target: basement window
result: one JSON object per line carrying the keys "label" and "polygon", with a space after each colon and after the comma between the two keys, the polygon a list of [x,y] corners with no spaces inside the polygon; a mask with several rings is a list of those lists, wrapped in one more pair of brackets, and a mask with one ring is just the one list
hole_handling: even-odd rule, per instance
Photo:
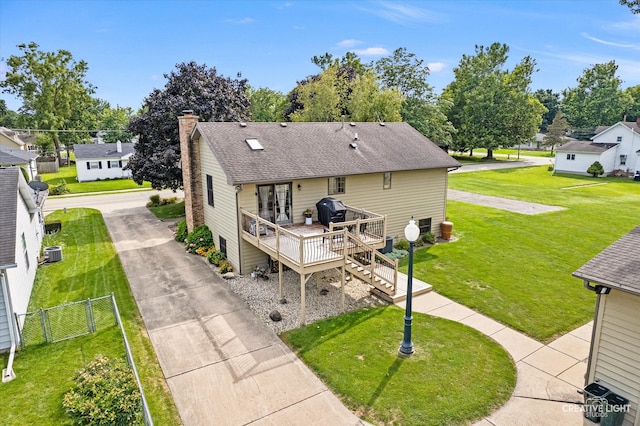
{"label": "basement window", "polygon": [[427,233],[431,233],[431,229],[432,219],[430,218],[426,218],[424,219],[420,219],[418,220],[418,224],[420,231],[420,235],[423,235]]}
{"label": "basement window", "polygon": [[244,141],[248,144],[252,151],[264,150],[263,146],[260,143],[257,138],[248,138]]}

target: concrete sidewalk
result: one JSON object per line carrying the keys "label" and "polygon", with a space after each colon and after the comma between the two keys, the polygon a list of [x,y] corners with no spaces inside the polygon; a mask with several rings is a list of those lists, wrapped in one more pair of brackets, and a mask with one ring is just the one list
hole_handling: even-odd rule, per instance
{"label": "concrete sidewalk", "polygon": [[[592,329],[591,322],[557,339],[546,346],[487,317],[434,292],[413,297],[412,307],[415,312],[421,312],[459,322],[474,328],[492,338],[507,350],[517,365],[517,384],[511,399],[502,407],[486,418],[476,423],[477,426],[528,426],[538,424],[564,426],[583,425],[583,417],[580,411],[583,396],[576,391],[583,388]],[[404,302],[398,302],[398,306],[405,307]]]}

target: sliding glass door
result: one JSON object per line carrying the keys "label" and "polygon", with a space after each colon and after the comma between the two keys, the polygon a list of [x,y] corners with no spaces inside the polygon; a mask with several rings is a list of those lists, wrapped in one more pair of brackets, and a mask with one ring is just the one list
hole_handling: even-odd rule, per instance
{"label": "sliding glass door", "polygon": [[290,224],[293,222],[292,211],[291,207],[292,203],[292,183],[282,183],[284,184],[262,185],[257,186],[258,200],[258,209],[260,217],[266,219],[279,225]]}

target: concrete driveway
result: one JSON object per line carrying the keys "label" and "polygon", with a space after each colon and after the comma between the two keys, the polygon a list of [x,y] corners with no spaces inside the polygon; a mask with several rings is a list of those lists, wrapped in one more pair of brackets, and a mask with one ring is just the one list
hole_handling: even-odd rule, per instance
{"label": "concrete driveway", "polygon": [[356,425],[365,424],[347,409],[307,367],[293,354],[271,330],[260,322],[241,299],[237,297],[202,258],[186,253],[181,245],[173,241],[173,234],[166,223],[157,219],[144,206],[151,193],[120,194],[107,203],[108,196],[47,200],[47,210],[82,206],[100,208],[128,278],[143,319],[184,425],[338,425]]}

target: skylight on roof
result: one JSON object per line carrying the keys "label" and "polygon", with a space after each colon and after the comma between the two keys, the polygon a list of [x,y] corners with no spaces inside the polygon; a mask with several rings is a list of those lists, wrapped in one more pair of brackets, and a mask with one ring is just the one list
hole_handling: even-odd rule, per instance
{"label": "skylight on roof", "polygon": [[264,148],[257,139],[253,138],[248,138],[244,140],[246,141],[246,142],[253,151],[260,150],[264,150]]}

